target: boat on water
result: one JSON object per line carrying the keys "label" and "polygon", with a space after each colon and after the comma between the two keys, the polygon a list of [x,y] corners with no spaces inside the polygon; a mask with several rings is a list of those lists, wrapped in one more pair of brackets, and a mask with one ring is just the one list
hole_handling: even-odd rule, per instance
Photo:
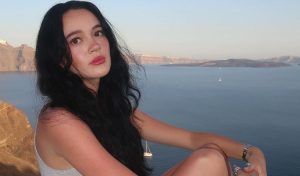
{"label": "boat on water", "polygon": [[220,82],[222,82],[222,78],[220,76],[218,80]]}
{"label": "boat on water", "polygon": [[153,154],[152,153],[148,145],[147,141],[145,141],[145,146],[144,157],[150,157],[148,158],[152,157]]}

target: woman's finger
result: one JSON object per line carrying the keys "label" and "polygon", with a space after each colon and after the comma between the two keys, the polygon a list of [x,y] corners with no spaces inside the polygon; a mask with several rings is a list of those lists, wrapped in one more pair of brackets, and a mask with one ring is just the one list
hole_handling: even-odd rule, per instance
{"label": "woman's finger", "polygon": [[247,172],[250,172],[254,170],[255,169],[253,165],[252,164],[248,162],[246,165],[246,168],[245,166],[243,170]]}
{"label": "woman's finger", "polygon": [[257,172],[254,171],[250,172],[246,172],[242,169],[238,171],[238,176],[259,176]]}
{"label": "woman's finger", "polygon": [[[238,166],[234,165],[233,168],[233,176],[258,176],[258,174],[253,168],[249,168],[247,171],[243,169]],[[248,167],[250,167],[249,165]]]}

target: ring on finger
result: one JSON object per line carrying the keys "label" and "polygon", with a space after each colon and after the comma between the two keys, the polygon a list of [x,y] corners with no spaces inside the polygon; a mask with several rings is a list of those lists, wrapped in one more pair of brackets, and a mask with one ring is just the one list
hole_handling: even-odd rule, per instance
{"label": "ring on finger", "polygon": [[235,165],[234,164],[234,168],[233,172],[234,170],[233,174],[234,176],[238,176],[238,172],[241,168]]}

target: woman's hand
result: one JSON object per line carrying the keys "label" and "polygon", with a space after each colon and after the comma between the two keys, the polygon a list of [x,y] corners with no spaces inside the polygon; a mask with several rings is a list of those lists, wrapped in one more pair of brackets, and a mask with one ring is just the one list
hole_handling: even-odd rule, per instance
{"label": "woman's hand", "polygon": [[266,161],[263,153],[259,148],[255,147],[251,147],[248,152],[248,154],[246,158],[250,164],[241,170],[241,174],[237,174],[240,176],[242,176],[242,174],[247,174],[261,176],[267,176],[266,165]]}

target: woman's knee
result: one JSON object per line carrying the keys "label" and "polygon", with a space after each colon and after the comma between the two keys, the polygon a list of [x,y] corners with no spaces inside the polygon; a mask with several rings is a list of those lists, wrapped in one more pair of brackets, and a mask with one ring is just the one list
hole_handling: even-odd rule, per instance
{"label": "woman's knee", "polygon": [[203,152],[205,156],[207,155],[211,157],[216,159],[216,158],[220,159],[225,162],[227,162],[227,156],[223,150],[216,144],[212,143],[207,143],[209,144],[206,144],[196,150],[196,154],[198,150],[199,151],[205,151]]}
{"label": "woman's knee", "polygon": [[222,154],[218,151],[214,149],[210,148],[199,148],[191,154],[191,157],[195,159],[197,161],[202,162],[217,163],[215,162],[225,163],[225,160]]}
{"label": "woman's knee", "polygon": [[212,170],[217,176],[218,174],[223,175],[228,175],[228,166],[226,156],[223,155],[222,150],[216,149],[216,145],[210,144],[212,145],[207,145],[207,147],[204,147],[200,148],[193,152],[191,156],[190,156],[193,161],[195,165],[199,166],[201,168],[205,168],[205,170],[209,171],[209,174]]}
{"label": "woman's knee", "polygon": [[215,146],[211,145],[206,145],[206,147],[202,147],[196,150],[187,158],[181,163],[177,166],[168,171],[165,175],[188,176],[200,176],[198,175],[205,176],[228,176],[228,171],[226,165],[226,160],[219,151],[220,150],[216,150]]}

